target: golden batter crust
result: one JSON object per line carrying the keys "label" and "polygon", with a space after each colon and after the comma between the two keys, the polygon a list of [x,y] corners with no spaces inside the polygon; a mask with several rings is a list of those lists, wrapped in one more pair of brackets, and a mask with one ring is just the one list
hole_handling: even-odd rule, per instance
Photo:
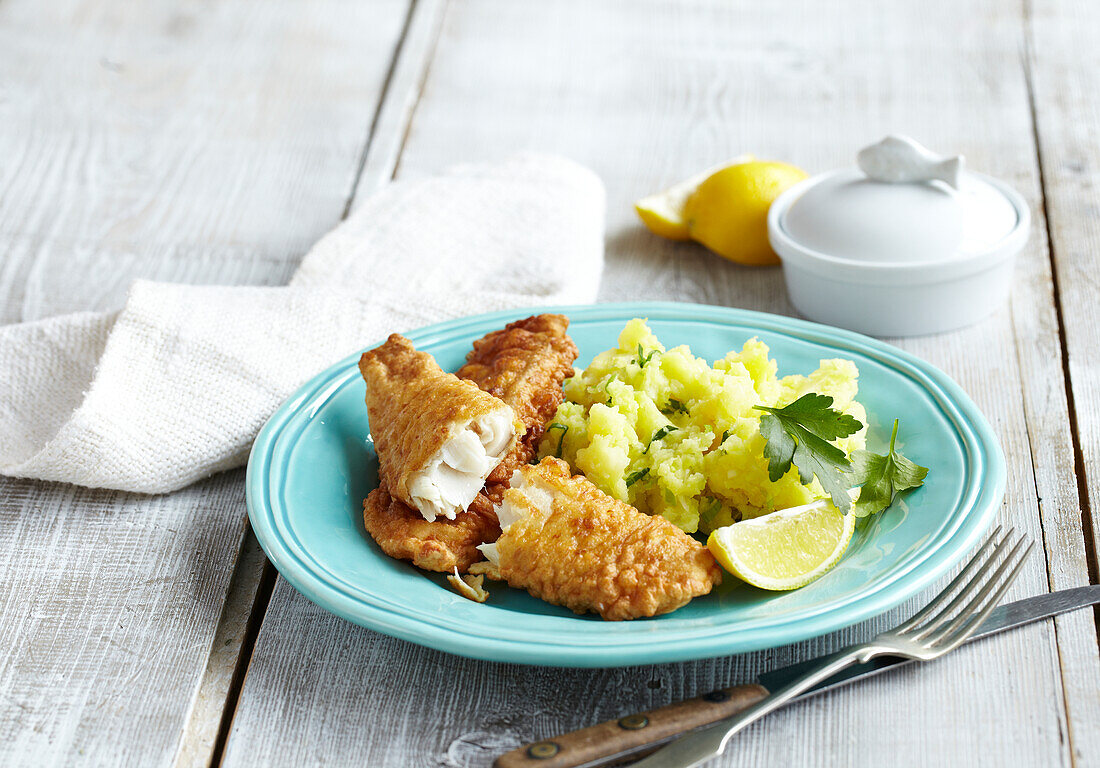
{"label": "golden batter crust", "polygon": [[517,443],[489,477],[487,491],[497,500],[515,469],[529,462],[535,455],[547,423],[564,399],[563,382],[573,374],[573,363],[578,355],[577,347],[567,333],[569,318],[559,314],[541,314],[508,324],[505,328],[490,333],[474,342],[474,348],[467,356],[467,363],[455,373],[460,378],[471,381],[484,391],[500,399],[512,407],[523,426]]}
{"label": "golden batter crust", "polygon": [[[371,433],[380,464],[380,476],[392,495],[415,508],[408,486],[410,478],[428,462],[458,430],[465,428],[471,420],[502,408],[504,404],[500,399],[479,389],[475,384],[443,371],[429,354],[417,351],[408,339],[394,333],[384,344],[363,354],[358,366],[366,384],[366,401]],[[525,427],[517,421],[514,426],[519,436]]]}
{"label": "golden batter crust", "polygon": [[364,500],[363,520],[366,530],[385,553],[393,558],[407,560],[425,570],[440,572],[452,572],[456,567],[460,573],[465,573],[471,564],[484,558],[477,548],[478,544],[494,541],[500,534],[499,524],[491,503],[484,494],[479,494],[466,512],[458,515],[455,520],[439,518],[432,522],[425,520],[418,511],[390,495],[384,482]]}
{"label": "golden batter crust", "polygon": [[[413,508],[390,495],[386,481],[364,501],[364,523],[368,533],[390,557],[407,560],[425,570],[449,572],[456,568],[464,574],[472,564],[483,559],[476,545],[497,540],[500,530],[491,500],[498,502],[514,469],[532,459],[547,423],[563,399],[562,382],[573,373],[572,364],[579,352],[567,333],[568,320],[564,315],[542,314],[513,323],[478,340],[457,375],[512,407],[520,423],[516,444],[490,476],[485,491],[476,498],[470,508],[452,521],[441,518],[426,522]],[[407,379],[428,366],[423,360],[414,360],[400,341],[395,341],[394,367],[405,361],[399,375]],[[375,418],[371,416],[371,428],[375,434]]]}
{"label": "golden batter crust", "polygon": [[709,551],[666,519],[645,514],[603,492],[582,476],[571,476],[568,463],[547,456],[539,465],[521,469],[530,484],[551,487],[553,499],[549,512],[536,508],[518,488],[506,490],[503,497],[511,504],[526,510],[527,515],[507,528],[496,541],[500,576],[511,586],[524,589],[536,597],[580,613],[591,611],[610,621],[652,616],[676,610],[721,582],[721,570]]}

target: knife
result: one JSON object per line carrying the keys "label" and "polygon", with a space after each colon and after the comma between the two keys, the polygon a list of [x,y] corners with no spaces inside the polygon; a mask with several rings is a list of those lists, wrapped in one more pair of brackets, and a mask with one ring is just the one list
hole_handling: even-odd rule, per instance
{"label": "knife", "polygon": [[[493,764],[494,768],[595,768],[638,759],[677,737],[732,715],[750,706],[802,674],[818,660],[809,660],[761,674],[756,682],[718,690],[652,710],[601,723],[547,740],[530,744],[501,755]],[[996,608],[967,642],[1100,602],[1100,585],[1090,585],[1027,598]],[[849,667],[801,695],[798,700],[906,665],[912,661],[896,658],[880,657],[867,662]]]}

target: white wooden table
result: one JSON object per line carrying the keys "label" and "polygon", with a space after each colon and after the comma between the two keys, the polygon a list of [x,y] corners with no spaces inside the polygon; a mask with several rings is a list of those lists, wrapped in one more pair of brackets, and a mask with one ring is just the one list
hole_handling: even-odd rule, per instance
{"label": "white wooden table", "polygon": [[[639,228],[630,201],[743,151],[793,162],[815,173],[850,162],[855,150],[891,130],[907,132],[1017,186],[1033,206],[1034,233],[1019,262],[1011,303],[989,320],[963,331],[899,343],[949,372],[971,394],[999,432],[1011,470],[1001,517],[1041,542],[1011,598],[1097,581],[1100,493],[1100,3],[1089,0],[729,1],[299,0],[0,0],[0,323],[20,322],[71,311],[116,308],[134,277],[201,283],[283,284],[308,246],[362,197],[390,179],[527,147],[562,152],[597,169],[609,192],[607,259],[601,299],[683,299],[791,314],[778,270],[736,268],[692,246],[661,242]],[[870,635],[913,607],[802,645],[693,663],[611,670],[559,670],[475,662],[421,648],[350,625],[314,607],[274,574],[246,526],[241,470],[160,498],[20,481],[0,481],[0,765],[277,766],[486,766],[496,753],[527,741],[709,690]],[[926,668],[906,670],[793,706],[749,730],[719,764],[729,766],[1100,765],[1100,673],[1095,615],[1086,610],[983,641]]]}

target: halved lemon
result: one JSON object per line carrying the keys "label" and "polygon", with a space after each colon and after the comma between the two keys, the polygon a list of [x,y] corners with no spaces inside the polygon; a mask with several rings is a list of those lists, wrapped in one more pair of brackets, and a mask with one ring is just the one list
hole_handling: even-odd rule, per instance
{"label": "halved lemon", "polygon": [[702,181],[683,203],[682,216],[691,238],[715,253],[735,263],[750,266],[778,265],[780,261],[769,244],[767,217],[770,206],[782,192],[808,176],[804,171],[787,163],[756,161],[738,164],[722,169]]}
{"label": "halved lemon", "polygon": [[805,505],[777,511],[760,517],[746,520],[714,530],[708,539],[708,548],[723,567],[745,582],[764,589],[779,591],[796,589],[816,580],[833,567],[843,555],[854,533],[855,515],[841,513],[832,503],[822,500]]}
{"label": "halved lemon", "polygon": [[684,212],[686,202],[702,182],[719,171],[731,166],[752,161],[754,157],[749,153],[695,175],[661,192],[640,199],[633,205],[646,228],[658,236],[674,240],[687,240],[691,238]]}

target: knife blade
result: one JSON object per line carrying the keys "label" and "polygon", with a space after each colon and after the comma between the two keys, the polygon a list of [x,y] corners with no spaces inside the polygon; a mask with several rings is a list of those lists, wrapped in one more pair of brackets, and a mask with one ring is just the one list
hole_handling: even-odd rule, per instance
{"label": "knife blade", "polygon": [[[1089,585],[1026,598],[1001,606],[994,610],[967,642],[969,642],[1029,623],[1100,602],[1100,585]],[[910,664],[913,660],[883,657],[857,665],[842,671],[794,700],[798,700],[845,685],[855,680],[871,677],[890,669],[898,668]],[[801,675],[816,663],[816,658],[761,674],[758,679],[759,684],[770,691],[775,690]]]}
{"label": "knife blade", "polygon": [[[493,768],[597,768],[640,758],[675,738],[729,716],[749,706],[803,673],[818,662],[813,659],[761,674],[756,682],[716,691],[647,712],[626,716],[521,747],[497,758]],[[967,642],[971,642],[1022,625],[1100,603],[1100,585],[1089,585],[1027,598],[996,608]],[[881,657],[845,669],[797,698],[799,700],[913,663],[905,659]]]}

